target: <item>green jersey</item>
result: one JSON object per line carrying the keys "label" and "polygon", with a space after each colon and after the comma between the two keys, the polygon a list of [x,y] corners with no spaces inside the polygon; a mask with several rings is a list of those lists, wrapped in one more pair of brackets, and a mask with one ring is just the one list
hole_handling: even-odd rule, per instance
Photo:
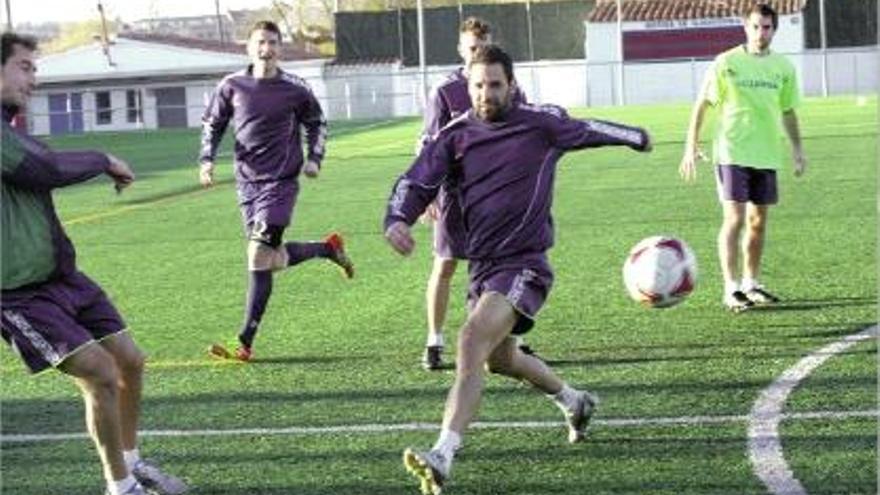
{"label": "green jersey", "polygon": [[781,55],[772,52],[761,56],[748,53],[744,45],[729,50],[719,55],[708,71],[703,89],[703,98],[720,111],[718,126],[713,143],[713,160],[715,164],[736,165],[762,169],[780,169],[785,159],[782,126],[782,114],[797,107],[800,100],[800,95],[795,68],[791,62]]}
{"label": "green jersey", "polygon": [[56,213],[51,194],[52,189],[83,181],[105,172],[111,163],[105,154],[91,151],[74,151],[54,152],[36,140],[13,128],[7,123],[13,113],[12,109],[4,108],[2,127],[2,178],[0,196],[0,219],[2,223],[2,290],[6,291],[45,282],[55,276],[69,274],[76,270],[74,247],[64,232]]}

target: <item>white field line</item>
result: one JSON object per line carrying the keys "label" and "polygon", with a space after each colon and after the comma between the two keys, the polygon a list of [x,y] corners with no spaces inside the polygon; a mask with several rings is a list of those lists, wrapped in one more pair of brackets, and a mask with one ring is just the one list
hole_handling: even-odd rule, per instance
{"label": "white field line", "polygon": [[[395,424],[374,424],[273,428],[212,429],[190,430],[144,430],[138,433],[143,437],[195,437],[252,435],[257,436],[298,436],[359,433],[364,434],[419,431],[439,431],[439,424],[431,423],[399,423]],[[750,417],[746,415],[724,415],[720,416],[695,416],[640,418],[598,419],[591,422],[591,427],[625,428],[630,427],[675,426],[703,426],[708,425],[746,423]],[[880,417],[880,410],[865,410],[861,411],[828,411],[784,414],[785,419],[806,420],[836,420],[850,418],[871,418]],[[88,435],[83,433],[34,434],[12,434],[0,436],[0,443],[24,443],[51,442],[86,439]],[[475,422],[470,426],[474,429],[542,429],[563,428],[565,423],[557,421],[500,421],[496,422]]]}
{"label": "white field line", "polygon": [[779,432],[779,423],[788,416],[781,413],[788,397],[798,385],[827,360],[860,342],[877,336],[877,326],[875,325],[853,335],[848,336],[837,342],[828,345],[806,356],[776,379],[768,388],[764,389],[754,404],[749,416],[748,439],[748,453],[755,473],[773,495],[807,495],[807,491],[795,477],[784,457]]}

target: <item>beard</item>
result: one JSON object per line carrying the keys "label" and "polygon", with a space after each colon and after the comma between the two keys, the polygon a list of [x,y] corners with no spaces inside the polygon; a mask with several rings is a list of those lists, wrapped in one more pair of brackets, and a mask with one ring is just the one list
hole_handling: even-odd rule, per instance
{"label": "beard", "polygon": [[480,119],[489,122],[497,122],[503,120],[507,113],[510,107],[509,100],[502,101],[499,99],[493,100],[495,101],[481,102],[475,108],[475,112]]}

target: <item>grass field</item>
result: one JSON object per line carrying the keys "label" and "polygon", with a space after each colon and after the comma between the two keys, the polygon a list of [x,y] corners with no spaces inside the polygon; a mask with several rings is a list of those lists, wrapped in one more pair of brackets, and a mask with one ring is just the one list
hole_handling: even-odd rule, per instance
{"label": "grass field", "polygon": [[[805,356],[877,322],[877,99],[858,106],[854,97],[807,101],[800,114],[810,166],[800,181],[787,170],[780,174],[781,204],[772,210],[764,279],[786,302],[775,309],[732,315],[722,310],[714,240],[720,220],[710,168],[703,167],[696,185],[683,184],[676,174],[689,107],[681,106],[635,107],[574,112],[644,125],[655,134],[656,150],[649,157],[617,148],[567,154],[557,173],[555,208],[558,241],[550,256],[558,274],[554,290],[528,340],[571,383],[596,391],[603,400],[587,442],[568,446],[556,406],[526,386],[491,376],[479,416],[484,427],[472,430],[454,468],[449,494],[768,494],[748,460],[748,414],[762,390]],[[244,245],[234,194],[227,138],[218,187],[205,191],[196,186],[197,134],[193,131],[93,135],[51,140],[59,148],[100,147],[132,162],[140,181],[119,197],[105,178],[57,192],[56,204],[79,253],[79,265],[109,291],[149,358],[144,405],[142,450],[191,483],[194,494],[390,495],[417,492],[399,460],[404,446],[427,447],[434,441],[452,372],[426,373],[417,365],[424,339],[423,290],[430,264],[430,229],[416,228],[417,252],[401,259],[384,242],[380,229],[385,201],[396,176],[409,164],[418,121],[332,124],[328,156],[320,179],[304,180],[289,239],[316,239],[333,229],[343,232],[359,272],[348,282],[327,262],[310,262],[278,277],[250,365],[219,363],[206,358],[207,344],[233,337],[240,323],[245,289]],[[872,338],[831,357],[799,385],[785,404],[781,426],[782,448],[794,475],[809,494],[873,494],[877,492],[877,344]],[[63,434],[84,432],[82,406],[73,384],[56,372],[30,378],[12,352],[2,351],[2,493],[13,495],[99,494],[103,483],[95,451],[87,439]],[[626,299],[619,271],[629,247],[643,237],[663,233],[681,236],[694,248],[701,268],[697,291],[684,304],[669,310],[647,310]],[[459,268],[448,327],[453,331],[462,322],[465,270]],[[27,442],[10,435],[38,435]]]}

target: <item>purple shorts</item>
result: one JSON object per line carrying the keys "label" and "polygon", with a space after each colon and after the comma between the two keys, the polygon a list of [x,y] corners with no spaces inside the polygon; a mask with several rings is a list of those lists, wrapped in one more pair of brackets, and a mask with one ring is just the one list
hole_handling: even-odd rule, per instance
{"label": "purple shorts", "polygon": [[239,204],[244,226],[249,231],[251,225],[261,222],[268,225],[283,227],[290,225],[292,219],[293,209],[299,190],[298,183],[292,180],[274,182],[239,184]]}
{"label": "purple shorts", "polygon": [[508,258],[495,260],[471,260],[469,266],[470,282],[468,296],[469,309],[472,310],[483,293],[496,292],[504,296],[520,315],[512,331],[513,334],[524,334],[533,327],[536,314],[542,307],[551,289],[554,276],[545,253],[528,253]]}
{"label": "purple shorts", "polygon": [[438,207],[440,211],[440,216],[434,224],[433,249],[436,256],[443,259],[466,259],[466,236],[461,211],[457,198],[444,187],[438,196]]}
{"label": "purple shorts", "polygon": [[32,288],[2,292],[2,311],[0,315],[0,332],[3,338],[20,357],[34,374],[50,367],[56,367],[80,348],[93,342],[123,331],[126,324],[102,289],[85,275],[78,271],[68,276],[53,280]]}
{"label": "purple shorts", "polygon": [[778,202],[776,171],[771,169],[760,169],[735,165],[717,165],[716,170],[716,178],[719,200],[724,201],[733,201],[742,203],[750,202],[757,205],[772,205]]}

